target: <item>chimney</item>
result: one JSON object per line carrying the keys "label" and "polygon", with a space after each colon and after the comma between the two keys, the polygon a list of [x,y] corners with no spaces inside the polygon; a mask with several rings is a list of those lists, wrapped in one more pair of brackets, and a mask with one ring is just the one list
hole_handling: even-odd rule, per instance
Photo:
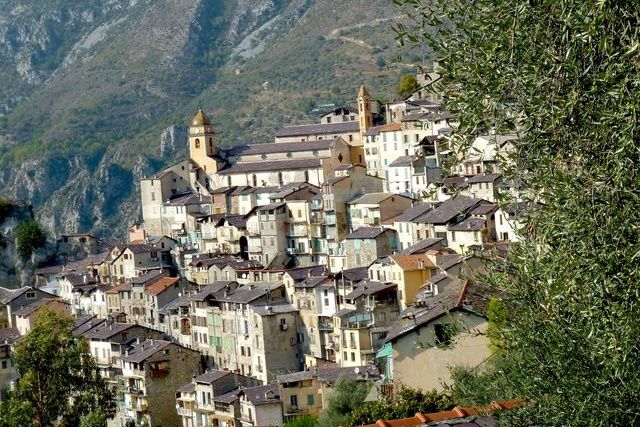
{"label": "chimney", "polygon": [[154,340],[155,339],[151,338],[150,341],[151,346],[155,345],[154,344]]}
{"label": "chimney", "polygon": [[424,261],[421,259],[419,259],[419,268],[420,270],[424,270]]}
{"label": "chimney", "polygon": [[86,284],[87,282],[87,275],[85,274],[83,274],[83,283]]}

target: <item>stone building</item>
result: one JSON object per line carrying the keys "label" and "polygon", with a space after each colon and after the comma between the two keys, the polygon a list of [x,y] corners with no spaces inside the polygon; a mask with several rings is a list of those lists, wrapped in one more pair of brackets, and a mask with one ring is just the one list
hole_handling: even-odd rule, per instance
{"label": "stone building", "polygon": [[121,361],[122,371],[119,392],[122,397],[123,404],[119,416],[123,426],[132,421],[137,425],[177,426],[182,421],[173,404],[167,404],[175,399],[175,392],[182,385],[200,373],[200,356],[198,352],[168,341],[153,339],[147,339],[136,343],[126,349]]}
{"label": "stone building", "polygon": [[274,384],[245,388],[239,393],[240,401],[240,418],[242,427],[274,426],[280,426],[284,424],[282,405],[280,398],[278,384]]}
{"label": "stone building", "polygon": [[382,228],[370,227],[361,227],[347,235],[345,239],[346,257],[345,265],[347,268],[362,267],[367,267],[380,257],[390,255],[397,251],[397,234],[395,230]]}
{"label": "stone building", "polygon": [[[488,299],[486,290],[457,278],[446,285],[437,295],[404,312],[390,331],[386,339],[387,345],[392,348],[383,359],[392,358],[391,369],[387,374],[397,386],[405,386],[417,388],[427,391],[432,389],[441,390],[451,382],[450,366],[478,367],[491,356],[492,352],[489,347],[489,340],[486,334],[488,324],[485,314]],[[422,372],[420,376],[415,375],[416,370]]]}
{"label": "stone building", "polygon": [[293,420],[302,415],[317,415],[328,404],[328,400],[334,386],[340,378],[345,378],[360,382],[369,382],[379,379],[379,371],[373,366],[359,366],[346,368],[334,367],[319,367],[304,371],[278,376],[277,381],[280,392],[280,398],[282,402],[285,423]]}
{"label": "stone building", "polygon": [[348,208],[348,217],[350,230],[355,230],[361,227],[371,227],[380,226],[385,222],[399,215],[412,206],[413,202],[411,198],[397,194],[391,193],[365,193],[347,202]]}
{"label": "stone building", "polygon": [[206,426],[233,427],[240,425],[240,407],[238,395],[242,389],[260,385],[258,380],[227,371],[211,370],[193,378],[190,382],[178,388],[175,396],[176,402],[175,409],[183,422],[174,424],[186,427]]}
{"label": "stone building", "polygon": [[14,342],[21,336],[17,328],[6,327],[4,328],[0,328],[0,403],[8,397],[8,393],[14,386],[18,374],[12,354]]}
{"label": "stone building", "polygon": [[16,318],[15,313],[17,310],[43,299],[49,299],[57,297],[44,291],[27,286],[16,289],[8,289],[0,286],[0,323],[4,323],[10,327],[15,327]]}

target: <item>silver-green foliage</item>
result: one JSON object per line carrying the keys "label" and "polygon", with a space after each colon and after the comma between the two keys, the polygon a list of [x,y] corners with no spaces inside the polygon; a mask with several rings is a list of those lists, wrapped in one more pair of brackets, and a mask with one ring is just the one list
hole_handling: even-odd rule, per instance
{"label": "silver-green foliage", "polygon": [[509,172],[522,178],[522,198],[538,206],[527,219],[527,233],[521,246],[511,254],[503,271],[492,274],[492,281],[503,290],[502,301],[509,313],[508,326],[500,332],[504,352],[482,375],[458,371],[456,393],[468,401],[524,397],[532,402],[510,420],[517,425],[638,425],[640,408],[640,270],[638,266],[640,251],[640,190],[638,112],[640,108],[639,76],[640,56],[640,1],[571,0],[395,0],[415,21],[415,26],[397,27],[398,35],[407,43],[428,44],[440,61],[442,79],[437,85],[446,91],[446,104],[462,121],[455,140],[458,149],[466,149],[473,134],[494,128],[499,133],[519,131],[522,137],[517,144],[517,166]]}

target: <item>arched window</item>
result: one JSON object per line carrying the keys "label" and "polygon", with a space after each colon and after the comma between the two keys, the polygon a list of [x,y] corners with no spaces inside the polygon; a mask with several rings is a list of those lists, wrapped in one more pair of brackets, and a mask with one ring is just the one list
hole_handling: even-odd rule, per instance
{"label": "arched window", "polygon": [[195,139],[195,148],[200,148],[200,141],[199,139]]}
{"label": "arched window", "polygon": [[210,136],[209,141],[209,147],[213,147],[213,140]]}
{"label": "arched window", "polygon": [[257,185],[257,177],[254,173],[252,176],[252,186],[256,187]]}
{"label": "arched window", "polygon": [[278,172],[278,180],[279,184],[283,184],[283,176],[282,172]]}
{"label": "arched window", "polygon": [[309,172],[307,171],[304,172],[305,176],[305,182],[309,182]]}

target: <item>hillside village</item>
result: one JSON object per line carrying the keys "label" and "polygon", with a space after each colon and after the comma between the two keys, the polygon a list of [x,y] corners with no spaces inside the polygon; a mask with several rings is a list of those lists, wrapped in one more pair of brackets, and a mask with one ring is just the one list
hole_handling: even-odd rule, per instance
{"label": "hillside village", "polygon": [[188,158],[140,181],[142,221],[130,227],[128,242],[109,242],[84,233],[62,235],[59,245],[65,263],[37,268],[32,285],[16,289],[0,288],[0,316],[7,326],[0,330],[0,400],[17,377],[11,358],[13,344],[29,331],[39,311],[46,308],[74,315],[77,335],[85,337],[105,379],[117,390],[118,412],[111,425],[212,426],[278,426],[303,414],[319,414],[339,377],[373,383],[370,399],[390,394],[399,386],[441,390],[450,379],[449,368],[456,365],[478,366],[491,356],[486,309],[492,294],[476,277],[484,271],[485,259],[499,259],[517,239],[526,206],[521,203],[498,204],[517,184],[502,177],[501,164],[509,158],[516,135],[479,134],[464,158],[452,151],[447,140],[457,119],[442,107],[439,97],[424,89],[437,73],[418,74],[420,89],[404,100],[381,103],[361,85],[354,105],[338,107],[321,115],[316,123],[285,126],[274,135],[274,141],[225,149],[219,147],[215,125],[201,108],[189,122]]}

